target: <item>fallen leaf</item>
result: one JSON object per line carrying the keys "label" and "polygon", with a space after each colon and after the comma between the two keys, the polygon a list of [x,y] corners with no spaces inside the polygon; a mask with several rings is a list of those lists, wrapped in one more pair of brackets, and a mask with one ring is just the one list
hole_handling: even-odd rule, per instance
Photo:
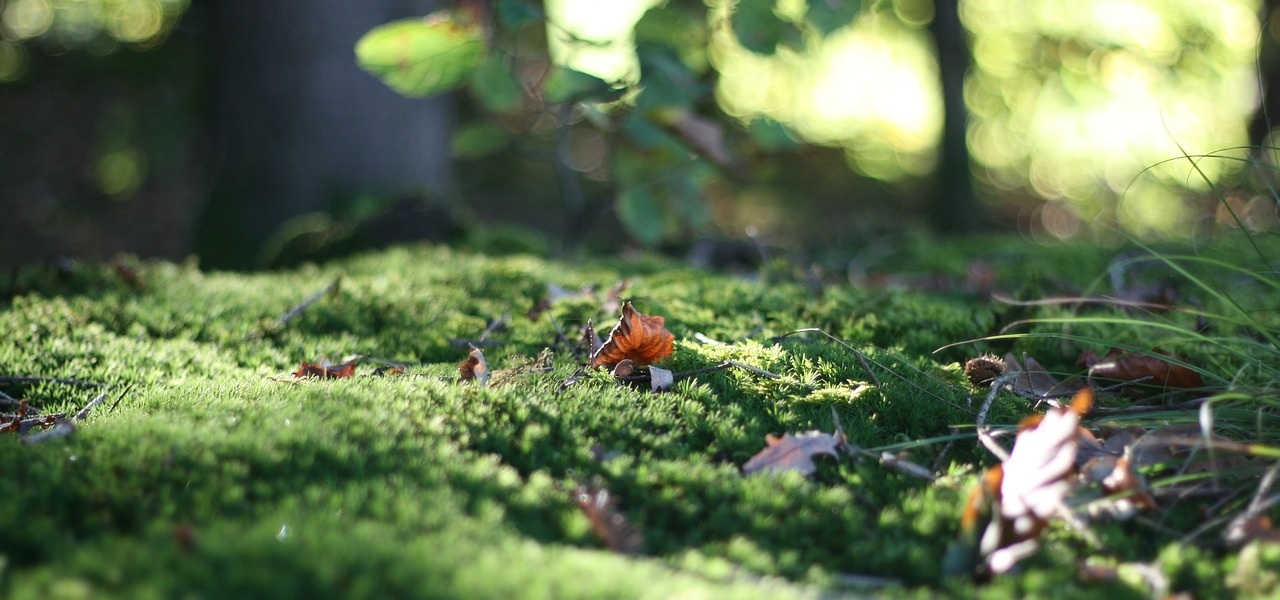
{"label": "fallen leaf", "polygon": [[574,500],[589,520],[593,530],[609,549],[620,554],[630,555],[638,553],[643,543],[643,537],[616,507],[616,501],[605,488],[592,490],[579,486],[573,492]]}
{"label": "fallen leaf", "polygon": [[1054,377],[1033,357],[1025,356],[1021,365],[1012,353],[1006,355],[1005,360],[1009,368],[1007,372],[1018,374],[1011,383],[1015,391],[1023,395],[1044,398],[1059,394],[1069,389]]}
{"label": "fallen leaf", "polygon": [[665,318],[660,316],[650,316],[636,311],[629,300],[622,303],[622,315],[618,323],[610,333],[608,339],[592,354],[589,366],[593,368],[614,366],[623,360],[629,359],[639,365],[651,364],[659,361],[673,353],[674,335],[665,329]]}
{"label": "fallen leaf", "polygon": [[315,363],[303,362],[299,368],[293,374],[296,378],[309,377],[317,377],[322,379],[331,378],[348,378],[354,375],[355,360],[350,361],[335,365],[330,363],[328,357],[323,357]]}
{"label": "fallen leaf", "polygon": [[468,358],[462,361],[459,366],[459,370],[460,374],[459,381],[475,380],[478,386],[483,387],[487,384],[489,377],[489,372],[485,358],[482,351],[478,348],[472,345]]}
{"label": "fallen leaf", "polygon": [[[1044,414],[1027,417],[1019,425],[1014,447],[1008,458],[988,471],[977,489],[972,492],[964,508],[960,538],[948,551],[947,572],[958,573],[967,566],[977,567],[980,575],[1004,573],[1036,551],[1038,536],[1052,517],[1068,514],[1065,499],[1074,482],[1075,462],[1081,438],[1079,420],[1092,406],[1092,389],[1086,388],[1078,392],[1070,406],[1053,408]],[[977,533],[983,521],[987,521],[979,538]]]}
{"label": "fallen leaf", "polygon": [[[1113,348],[1104,358],[1099,359],[1093,350],[1087,350],[1080,355],[1078,362],[1089,369],[1089,376],[1124,381],[1134,381],[1143,380],[1147,384],[1181,388],[1197,388],[1205,386],[1199,373],[1150,354],[1125,354]],[[1157,349],[1153,353],[1171,356]]]}
{"label": "fallen leaf", "polygon": [[1071,407],[1051,409],[1038,419],[1029,418],[1020,424],[1014,447],[1008,459],[1003,462],[1004,474],[1001,485],[1001,516],[1012,524],[1014,535],[1023,539],[1037,535],[1049,518],[1063,508],[1066,494],[1072,485],[1069,477],[1073,471],[1078,448],[1080,416],[1090,408],[1093,392],[1087,388],[1078,393]]}
{"label": "fallen leaf", "polygon": [[777,471],[794,470],[806,475],[812,475],[816,470],[816,466],[812,459],[814,455],[823,454],[835,457],[839,456],[836,451],[844,441],[843,435],[829,434],[814,430],[796,435],[786,434],[780,438],[770,434],[766,435],[767,447],[747,461],[742,468],[744,475],[762,471]]}

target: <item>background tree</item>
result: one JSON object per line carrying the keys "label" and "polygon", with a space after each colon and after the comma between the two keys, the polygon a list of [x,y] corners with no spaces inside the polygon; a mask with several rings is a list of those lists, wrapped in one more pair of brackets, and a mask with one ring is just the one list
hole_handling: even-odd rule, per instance
{"label": "background tree", "polygon": [[357,68],[351,51],[357,39],[370,28],[391,19],[429,12],[437,3],[427,0],[369,0],[353,3],[315,3],[302,0],[221,0],[210,4],[214,67],[213,82],[213,193],[198,229],[196,248],[209,266],[244,267],[255,265],[267,241],[291,216],[329,209],[335,202],[364,194],[394,195],[408,193],[447,195],[453,187],[452,161],[448,151],[454,112],[450,96],[423,101],[410,100],[390,91]]}

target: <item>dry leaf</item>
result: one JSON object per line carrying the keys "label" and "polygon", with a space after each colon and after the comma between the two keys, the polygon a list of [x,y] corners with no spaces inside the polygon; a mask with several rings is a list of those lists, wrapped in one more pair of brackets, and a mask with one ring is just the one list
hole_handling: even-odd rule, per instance
{"label": "dry leaf", "polygon": [[478,348],[472,345],[468,358],[461,362],[459,366],[459,370],[460,374],[459,381],[476,380],[478,386],[483,387],[487,384],[489,377],[489,373],[483,352]]}
{"label": "dry leaf", "polygon": [[590,368],[611,367],[628,358],[640,366],[657,362],[673,353],[674,335],[665,329],[665,319],[660,316],[649,316],[636,311],[629,300],[622,303],[622,316],[601,347],[591,356]]}
{"label": "dry leaf", "polygon": [[780,438],[770,434],[766,436],[767,447],[747,461],[742,468],[744,475],[760,471],[778,471],[791,470],[798,471],[806,475],[812,475],[817,469],[811,457],[818,454],[824,454],[834,457],[838,456],[836,451],[844,441],[843,435],[829,434],[814,430],[796,435],[786,434]]}
{"label": "dry leaf", "polygon": [[1035,359],[1029,356],[1024,357],[1024,364],[1020,364],[1012,353],[1006,355],[1005,360],[1008,366],[1008,372],[1018,374],[1011,383],[1015,391],[1025,396],[1031,396],[1044,398],[1058,394],[1065,391],[1066,386],[1054,377]]}
{"label": "dry leaf", "polygon": [[[1020,424],[1014,447],[1008,459],[987,473],[979,487],[970,496],[964,508],[960,541],[948,551],[947,570],[952,573],[977,565],[979,558],[985,565],[985,573],[996,574],[1005,573],[1036,550],[1038,536],[1051,517],[1066,514],[1065,498],[1072,486],[1075,461],[1081,437],[1079,423],[1081,416],[1089,411],[1092,405],[1092,390],[1086,388],[1078,392],[1070,406],[1050,409],[1046,414],[1027,417]],[[980,538],[975,539],[982,520],[988,520]]]}
{"label": "dry leaf", "polygon": [[628,521],[625,516],[616,508],[616,501],[605,488],[592,491],[580,486],[573,491],[574,500],[589,520],[593,530],[609,549],[621,554],[631,555],[639,552],[643,543],[643,537]]}
{"label": "dry leaf", "polygon": [[[1001,516],[1012,524],[1014,534],[1020,538],[1035,536],[1051,516],[1060,510],[1071,483],[1069,477],[1073,471],[1078,445],[1079,413],[1076,409],[1072,408],[1051,409],[1030,427],[1020,427],[1013,450],[1003,464],[1004,475],[1001,485]],[[1081,391],[1078,397],[1091,397],[1092,393],[1087,389]]]}
{"label": "dry leaf", "polygon": [[[1093,350],[1085,350],[1077,361],[1088,368],[1090,377],[1097,377],[1122,381],[1135,381],[1147,378],[1143,381],[1148,384],[1182,388],[1197,388],[1205,386],[1201,376],[1195,371],[1149,354],[1125,354],[1114,348],[1103,359],[1099,359]],[[1153,351],[1158,354],[1168,355],[1158,350]]]}
{"label": "dry leaf", "polygon": [[327,357],[322,357],[318,362],[314,363],[303,362],[297,371],[292,374],[299,378],[305,377],[332,378],[348,378],[354,375],[355,360],[335,365],[331,364]]}

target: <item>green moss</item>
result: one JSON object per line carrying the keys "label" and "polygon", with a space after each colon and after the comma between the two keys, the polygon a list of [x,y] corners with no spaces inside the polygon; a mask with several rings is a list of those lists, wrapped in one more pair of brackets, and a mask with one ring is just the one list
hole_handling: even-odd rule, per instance
{"label": "green moss", "polygon": [[[992,461],[970,434],[984,394],[966,383],[958,364],[979,350],[1028,351],[1057,371],[1072,372],[1073,351],[1060,338],[1028,337],[932,352],[944,344],[991,335],[1016,319],[1062,315],[1066,309],[1003,306],[962,290],[935,292],[829,286],[817,293],[802,282],[766,282],[708,274],[655,258],[565,265],[518,254],[490,258],[440,247],[416,245],[271,274],[206,273],[186,264],[139,263],[142,287],[127,283],[108,266],[77,264],[64,275],[18,272],[0,316],[0,362],[6,374],[72,378],[111,385],[109,399],[67,438],[27,446],[15,435],[0,436],[6,476],[0,480],[1,592],[5,597],[669,597],[808,597],[841,591],[842,574],[878,575],[901,583],[879,591],[898,596],[945,594],[1002,597],[1138,594],[1133,585],[1079,581],[1075,565],[1091,551],[1068,532],[1056,532],[1020,572],[983,587],[942,578],[941,563],[975,472]],[[735,360],[779,375],[776,380],[745,369],[718,370],[681,381],[666,395],[620,385],[601,372],[559,389],[577,366],[557,327],[573,341],[588,319],[607,329],[617,317],[603,310],[603,294],[555,304],[541,317],[528,316],[550,285],[604,289],[632,277],[627,294],[643,312],[664,315],[678,343],[666,366],[680,373]],[[933,485],[864,460],[820,458],[816,476],[741,476],[740,466],[764,446],[765,435],[835,427],[833,414],[855,444],[953,473]],[[1226,594],[1227,575],[1274,562],[1268,553],[1235,570],[1222,553],[1181,546],[1128,525],[1099,528],[1112,553],[1126,561],[1159,559],[1181,589]],[[940,247],[925,246],[895,255],[903,271],[961,275],[973,255],[997,265],[1014,289],[1040,288],[1047,280],[1008,246]],[[606,551],[568,492],[577,483],[606,487],[645,537],[642,558],[619,557]],[[554,346],[554,371],[516,374],[506,386],[482,389],[456,383],[457,364],[467,353],[454,340],[475,340],[499,317],[485,350],[491,368],[500,369]],[[289,381],[299,362],[352,353],[409,363],[405,375],[378,377],[363,363],[353,379]],[[76,410],[99,390],[55,381],[0,387],[47,412]],[[1043,251],[1082,287],[1106,264],[1105,252],[1063,248]],[[988,422],[1010,425],[1032,409],[1028,401],[1003,394],[992,407]],[[272,321],[336,279],[339,288],[282,326]],[[1220,366],[1232,358],[1190,342],[1185,351]],[[1077,324],[1070,332],[1105,339],[1115,326]],[[855,350],[816,335],[779,336],[819,326]],[[1127,342],[1156,344],[1157,336]]]}

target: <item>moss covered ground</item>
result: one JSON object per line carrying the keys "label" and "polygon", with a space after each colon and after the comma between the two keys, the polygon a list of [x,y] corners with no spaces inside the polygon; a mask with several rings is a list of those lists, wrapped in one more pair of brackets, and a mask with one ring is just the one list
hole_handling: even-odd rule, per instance
{"label": "moss covered ground", "polygon": [[[26,269],[7,276],[0,312],[0,376],[75,379],[0,382],[0,391],[45,414],[76,412],[105,389],[106,397],[67,436],[36,443],[12,433],[0,435],[0,595],[11,598],[430,597],[495,598],[770,598],[855,596],[1148,597],[1152,591],[1138,577],[1082,578],[1085,561],[1155,564],[1175,590],[1202,596],[1275,592],[1256,580],[1215,530],[1188,542],[1185,526],[1248,501],[1252,488],[1230,498],[1186,501],[1159,515],[1096,527],[1100,547],[1057,525],[1018,571],[984,584],[943,574],[943,557],[958,531],[962,504],[982,469],[996,462],[975,440],[973,424],[986,391],[967,382],[960,364],[980,351],[1028,352],[1063,376],[1081,372],[1074,359],[1088,344],[1060,336],[1167,347],[1204,370],[1210,384],[1242,382],[1262,371],[1195,339],[1181,345],[1165,331],[1103,322],[1033,325],[1017,331],[1044,334],[937,349],[947,344],[988,336],[1021,319],[1066,314],[1068,308],[1018,306],[991,301],[989,288],[1023,299],[1070,293],[1103,293],[1114,249],[1024,246],[1008,239],[976,243],[920,242],[881,256],[874,266],[891,277],[862,279],[774,262],[748,277],[707,273],[661,257],[561,263],[521,255],[493,256],[434,246],[403,247],[280,272],[245,274],[203,272],[193,265],[132,261]],[[624,294],[644,313],[663,316],[677,342],[662,366],[685,373],[733,360],[779,375],[775,380],[744,368],[683,377],[667,394],[619,384],[601,371],[560,389],[582,360],[572,347],[588,318],[605,333],[618,315],[605,309],[607,290],[629,277]],[[740,466],[764,447],[766,434],[835,429],[835,419],[868,457],[891,451],[940,475],[933,483],[854,456],[819,459],[817,474],[742,475]],[[579,486],[607,492],[644,541],[633,556],[608,550],[572,493]],[[375,375],[379,362],[362,361],[351,379],[293,379],[300,362],[355,354],[406,364],[405,373]],[[483,333],[488,366],[507,381],[484,388],[458,381],[458,364]],[[1006,392],[996,400],[987,422],[1008,426],[1035,409],[1031,401]],[[1220,299],[1185,284],[1175,302],[1211,311]],[[1264,288],[1244,281],[1233,298],[1243,304],[1275,303]],[[273,320],[337,279],[337,288],[282,325]],[[557,300],[536,314],[551,285],[597,291]],[[1251,406],[1260,432],[1274,431],[1274,406]],[[1265,548],[1250,559],[1265,573],[1278,554]],[[553,353],[549,371],[528,366],[548,347]],[[1096,308],[1087,314],[1145,318],[1118,308]],[[857,351],[815,334],[785,334],[818,327]],[[1258,335],[1222,324],[1221,335]]]}

